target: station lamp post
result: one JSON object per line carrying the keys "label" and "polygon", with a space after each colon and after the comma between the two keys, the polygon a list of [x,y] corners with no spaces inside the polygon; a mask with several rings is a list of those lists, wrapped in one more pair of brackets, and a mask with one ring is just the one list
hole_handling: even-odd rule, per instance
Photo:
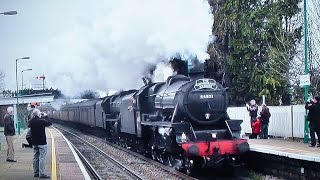
{"label": "station lamp post", "polygon": [[[22,81],[21,89],[23,90],[23,79],[24,75],[23,77],[23,72],[27,71],[31,71],[33,69],[25,69],[21,71]],[[23,91],[22,94],[23,96]]]}
{"label": "station lamp post", "polygon": [[[24,104],[23,97],[24,93],[23,80],[23,76],[24,78],[23,73],[23,72],[27,71],[31,71],[33,69],[25,69],[21,71],[21,77],[22,75],[21,79],[22,78],[21,90],[21,94],[22,104]],[[26,129],[25,128],[26,126],[25,125],[25,121],[26,123],[25,119],[25,115],[21,116],[23,117],[22,120],[22,128]]]}
{"label": "station lamp post", "polygon": [[[8,11],[4,12],[0,12],[0,15],[16,15],[17,13],[17,11]],[[1,149],[1,141],[0,143],[0,151]]]}
{"label": "station lamp post", "polygon": [[23,60],[30,59],[30,57],[24,57],[16,59],[16,101],[17,99],[16,108],[15,122],[15,126],[18,130],[18,134],[20,135],[20,127],[19,112],[19,93],[18,78],[18,62],[19,60]]}
{"label": "station lamp post", "polygon": [[[304,52],[305,58],[305,75],[307,75],[309,74],[308,61],[308,28],[307,11],[307,0],[304,0],[304,32],[305,50],[305,54]],[[304,138],[304,143],[308,143],[309,141],[309,125],[307,119],[307,113],[305,116],[305,121]],[[305,102],[308,101],[309,85],[306,85],[304,86],[305,90]]]}
{"label": "station lamp post", "polygon": [[0,12],[0,14],[5,15],[16,15],[17,13],[17,11],[8,11],[6,12]]}

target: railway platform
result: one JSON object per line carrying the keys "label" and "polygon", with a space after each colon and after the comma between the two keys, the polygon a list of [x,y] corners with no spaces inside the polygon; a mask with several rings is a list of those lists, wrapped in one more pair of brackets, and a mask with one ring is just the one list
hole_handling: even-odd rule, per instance
{"label": "railway platform", "polygon": [[[46,160],[46,165],[45,170],[48,175],[50,175],[52,180],[61,179],[65,180],[72,179],[82,180],[83,179],[90,179],[90,178],[82,163],[72,147],[69,142],[65,139],[63,135],[54,128],[50,127],[51,128],[46,128],[47,144],[48,144]],[[7,148],[3,132],[0,132],[1,133],[0,168],[0,179],[8,179],[13,180],[17,179],[22,179],[26,180],[31,179],[40,179],[37,177],[33,177],[33,169],[32,165],[33,159],[33,148],[22,148],[22,143],[27,143],[25,138],[27,130],[23,130],[21,134],[14,137],[14,144],[15,158],[18,162],[6,162],[6,154]]]}
{"label": "railway platform", "polygon": [[271,174],[286,179],[320,179],[320,147],[309,147],[310,144],[306,144],[302,142],[293,141],[282,139],[249,139],[250,150],[247,156],[246,163],[249,168],[257,172],[261,172],[265,174]]}
{"label": "railway platform", "polygon": [[301,142],[287,140],[273,139],[249,139],[248,141],[250,145],[250,151],[252,151],[267,154],[274,154],[272,155],[287,157],[293,159],[302,160],[320,163],[320,147],[309,147],[310,144],[308,144]]}

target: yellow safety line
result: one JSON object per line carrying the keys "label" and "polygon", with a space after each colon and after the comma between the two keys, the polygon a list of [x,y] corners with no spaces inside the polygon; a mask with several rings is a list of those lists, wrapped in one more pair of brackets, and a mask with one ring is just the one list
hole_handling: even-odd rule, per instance
{"label": "yellow safety line", "polygon": [[52,148],[52,170],[51,179],[53,180],[57,180],[57,176],[56,165],[56,157],[55,148],[55,144],[54,137],[50,129],[48,129],[51,136]]}

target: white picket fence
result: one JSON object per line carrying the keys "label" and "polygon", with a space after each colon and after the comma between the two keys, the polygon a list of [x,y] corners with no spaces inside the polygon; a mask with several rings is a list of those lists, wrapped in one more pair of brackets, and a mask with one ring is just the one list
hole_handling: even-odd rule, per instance
{"label": "white picket fence", "polygon": [[[304,105],[293,105],[291,106],[268,106],[271,114],[269,126],[269,135],[274,136],[288,138],[294,137],[303,138],[304,136],[304,132],[305,110]],[[243,121],[242,125],[242,130],[246,133],[251,133],[250,120],[249,113],[245,107],[228,107],[228,113],[231,119],[242,119]],[[258,113],[261,111],[261,107],[259,107]]]}

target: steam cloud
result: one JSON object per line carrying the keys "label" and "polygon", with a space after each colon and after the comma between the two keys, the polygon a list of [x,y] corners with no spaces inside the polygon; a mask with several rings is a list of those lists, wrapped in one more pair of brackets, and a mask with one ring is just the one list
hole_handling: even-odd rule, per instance
{"label": "steam cloud", "polygon": [[[96,9],[93,15],[87,17],[85,22],[75,23],[72,29],[66,29],[65,33],[55,36],[43,44],[37,46],[32,54],[33,60],[37,60],[38,65],[43,68],[48,87],[52,86],[61,89],[64,94],[72,96],[89,89],[101,91],[108,91],[116,89],[127,89],[140,87],[142,84],[141,78],[149,65],[168,60],[172,55],[177,53],[184,54],[194,54],[201,60],[207,59],[208,55],[206,52],[207,45],[210,40],[211,30],[213,21],[208,2],[199,0],[129,0],[118,0],[109,4],[106,11],[100,7]],[[160,67],[165,69],[166,73],[170,72],[164,63],[160,63]],[[84,17],[90,13],[82,12]]]}

